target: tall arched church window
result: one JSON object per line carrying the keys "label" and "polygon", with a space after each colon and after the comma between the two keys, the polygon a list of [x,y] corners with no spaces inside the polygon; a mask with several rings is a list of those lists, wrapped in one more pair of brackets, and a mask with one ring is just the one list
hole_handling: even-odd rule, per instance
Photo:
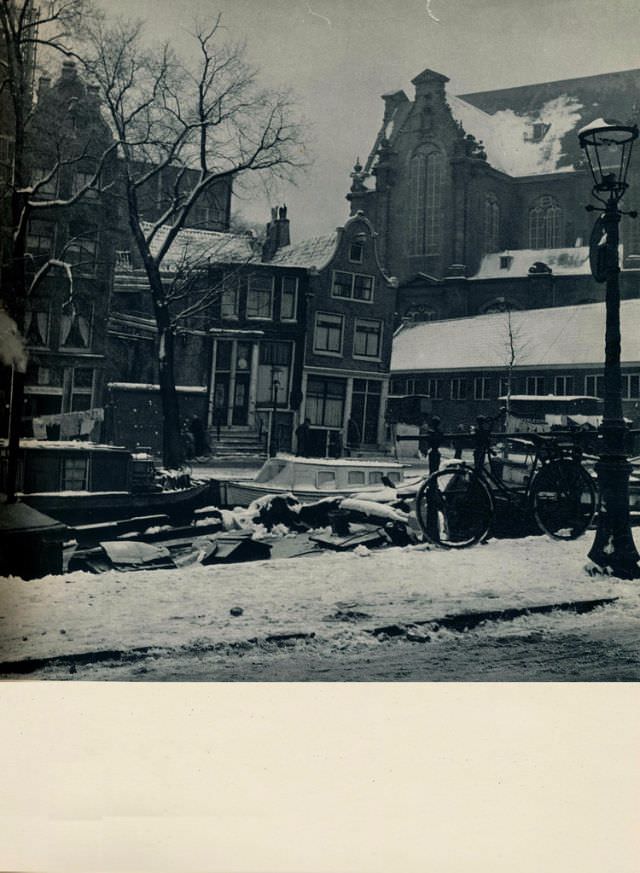
{"label": "tall arched church window", "polygon": [[640,217],[634,219],[630,216],[623,216],[622,233],[624,248],[624,252],[625,256],[640,256]]}
{"label": "tall arched church window", "polygon": [[484,205],[484,249],[485,253],[495,252],[500,250],[500,209],[496,195],[492,193],[486,194]]}
{"label": "tall arched church window", "polygon": [[409,253],[415,255],[436,255],[440,253],[442,226],[442,199],[444,175],[444,160],[442,155],[435,151],[421,151],[412,157],[409,170],[410,198]]}
{"label": "tall arched church window", "polygon": [[562,234],[562,211],[557,201],[552,196],[542,196],[535,201],[529,211],[529,248],[536,249],[557,248],[561,246]]}

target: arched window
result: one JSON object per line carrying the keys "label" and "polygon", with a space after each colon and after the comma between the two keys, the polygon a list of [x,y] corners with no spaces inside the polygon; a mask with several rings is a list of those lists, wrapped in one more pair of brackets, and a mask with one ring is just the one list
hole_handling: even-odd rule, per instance
{"label": "arched window", "polygon": [[485,253],[495,252],[500,250],[500,209],[497,197],[494,193],[488,193],[485,198],[484,207],[484,249]]}
{"label": "arched window", "polygon": [[529,248],[537,249],[557,248],[561,246],[562,224],[562,211],[558,203],[552,196],[542,196],[535,201],[529,212]]}
{"label": "arched window", "polygon": [[622,223],[622,233],[624,245],[624,252],[625,256],[640,256],[640,218],[633,218],[629,216],[624,216]]}
{"label": "arched window", "polygon": [[444,175],[444,162],[442,154],[435,151],[421,151],[412,156],[409,169],[410,202],[409,253],[415,255],[436,255],[440,252],[442,224],[442,194]]}

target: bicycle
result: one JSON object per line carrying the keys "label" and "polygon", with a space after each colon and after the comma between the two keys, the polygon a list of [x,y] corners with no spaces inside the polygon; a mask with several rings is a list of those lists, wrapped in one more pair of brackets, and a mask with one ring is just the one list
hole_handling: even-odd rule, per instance
{"label": "bicycle", "polygon": [[416,496],[416,515],[425,538],[432,543],[449,548],[465,548],[486,540],[493,529],[498,505],[503,510],[520,513],[553,539],[572,540],[582,535],[593,521],[596,511],[596,489],[592,479],[581,463],[582,452],[574,439],[570,445],[563,444],[557,434],[511,434],[503,438],[523,440],[535,449],[528,474],[521,485],[507,485],[492,467],[483,463],[473,466],[464,461],[455,461],[429,476],[420,487]]}

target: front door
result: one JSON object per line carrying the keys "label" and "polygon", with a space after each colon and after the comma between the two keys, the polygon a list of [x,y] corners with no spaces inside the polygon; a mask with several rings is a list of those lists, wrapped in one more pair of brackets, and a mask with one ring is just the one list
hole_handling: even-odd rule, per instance
{"label": "front door", "polygon": [[248,373],[236,373],[234,393],[234,399],[232,415],[232,425],[243,426],[248,423],[249,393],[249,380],[250,378]]}

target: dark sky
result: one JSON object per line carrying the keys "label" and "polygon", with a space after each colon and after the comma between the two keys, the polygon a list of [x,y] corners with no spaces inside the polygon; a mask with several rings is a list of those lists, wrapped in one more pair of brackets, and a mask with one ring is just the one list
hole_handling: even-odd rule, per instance
{"label": "dark sky", "polygon": [[454,94],[640,67],[638,0],[429,0],[385,0],[135,0],[101,0],[109,12],[143,18],[157,39],[170,39],[177,48],[187,44],[185,30],[196,16],[212,16],[220,10],[231,39],[245,38],[249,58],[260,67],[264,83],[295,88],[304,116],[313,124],[308,142],[315,157],[315,165],[300,178],[297,188],[282,186],[269,195],[258,189],[253,202],[236,201],[235,209],[257,224],[267,221],[269,203],[287,201],[294,240],[329,232],[349,215],[345,199],[355,155],[366,156],[382,118],[381,93],[402,88],[412,97],[411,79],[428,66],[448,76]]}

